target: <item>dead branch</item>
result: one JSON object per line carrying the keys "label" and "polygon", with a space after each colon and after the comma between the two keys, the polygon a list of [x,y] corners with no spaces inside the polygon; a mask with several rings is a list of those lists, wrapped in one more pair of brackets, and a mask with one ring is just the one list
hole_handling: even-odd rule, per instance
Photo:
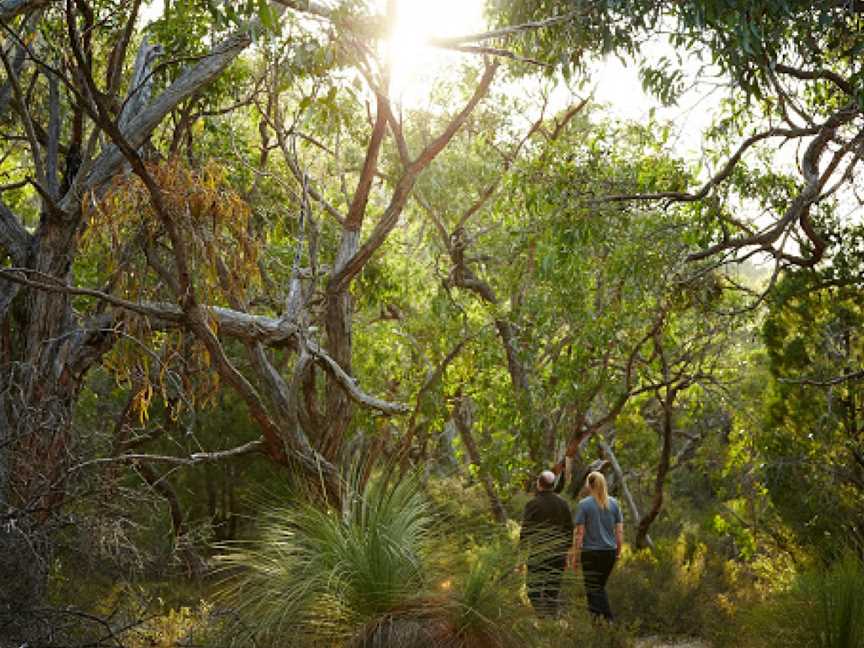
{"label": "dead branch", "polygon": [[391,415],[408,413],[409,407],[401,403],[392,403],[369,395],[360,390],[355,379],[346,373],[342,367],[319,346],[307,340],[308,351],[320,366],[331,375],[350,398],[357,403],[385,414]]}

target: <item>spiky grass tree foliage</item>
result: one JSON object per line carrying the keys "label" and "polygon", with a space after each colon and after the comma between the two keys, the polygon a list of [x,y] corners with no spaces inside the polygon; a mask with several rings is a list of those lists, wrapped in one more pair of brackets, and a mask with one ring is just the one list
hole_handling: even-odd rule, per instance
{"label": "spiky grass tree foliage", "polygon": [[803,604],[807,638],[810,645],[822,648],[864,648],[864,561],[850,553],[828,569],[816,572],[803,574],[799,579],[796,595]]}
{"label": "spiky grass tree foliage", "polygon": [[812,568],[797,575],[788,590],[773,593],[766,599],[749,608],[739,610],[746,639],[741,645],[786,648],[864,648],[864,560],[850,552],[836,563],[827,567]]}
{"label": "spiky grass tree foliage", "polygon": [[449,612],[455,634],[464,646],[487,646],[491,648],[503,648],[507,646],[526,646],[530,643],[521,631],[526,621],[533,618],[530,609],[523,604],[519,595],[523,581],[522,573],[517,570],[523,557],[514,543],[504,537],[494,539],[481,549],[474,560],[463,573],[461,578],[457,577],[451,595]]}
{"label": "spiky grass tree foliage", "polygon": [[515,539],[507,536],[502,527],[493,527],[480,543],[451,520],[436,517],[436,532],[426,556],[427,589],[375,619],[355,635],[351,648],[519,648],[535,645],[525,633],[525,622],[535,618],[520,596],[523,579],[517,568],[523,558]]}
{"label": "spiky grass tree foliage", "polygon": [[415,477],[397,481],[373,480],[364,488],[345,496],[346,511],[338,512],[306,504],[272,509],[262,519],[257,541],[228,545],[221,559],[228,574],[223,587],[224,598],[237,615],[238,623],[231,634],[238,645],[277,646],[347,645],[351,648],[404,648],[433,646],[437,648],[505,648],[531,645],[519,631],[530,612],[519,597],[523,578],[515,569],[521,561],[515,536],[496,526],[493,536],[478,544],[456,524],[434,513]]}
{"label": "spiky grass tree foliage", "polygon": [[263,644],[300,645],[346,641],[408,604],[425,588],[423,553],[432,536],[432,514],[415,478],[406,478],[392,484],[380,478],[347,498],[346,511],[340,512],[307,504],[269,510],[261,523],[259,539],[253,543],[232,544],[222,557],[223,565],[231,571],[223,592],[247,627]]}

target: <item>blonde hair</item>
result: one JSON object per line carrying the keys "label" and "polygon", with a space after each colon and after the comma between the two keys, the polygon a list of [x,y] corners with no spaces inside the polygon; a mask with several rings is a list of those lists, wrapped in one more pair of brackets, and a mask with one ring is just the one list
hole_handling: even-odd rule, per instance
{"label": "blonde hair", "polygon": [[587,485],[591,494],[602,509],[608,509],[608,499],[607,484],[604,476],[601,472],[594,471],[589,474],[587,478]]}

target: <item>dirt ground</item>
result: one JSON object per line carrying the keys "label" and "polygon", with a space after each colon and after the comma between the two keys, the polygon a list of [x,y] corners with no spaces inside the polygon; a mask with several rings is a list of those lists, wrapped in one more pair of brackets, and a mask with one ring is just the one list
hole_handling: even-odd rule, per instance
{"label": "dirt ground", "polygon": [[658,637],[648,637],[637,640],[636,645],[637,648],[711,648],[711,646],[703,641],[696,639],[685,638],[671,639],[666,639]]}

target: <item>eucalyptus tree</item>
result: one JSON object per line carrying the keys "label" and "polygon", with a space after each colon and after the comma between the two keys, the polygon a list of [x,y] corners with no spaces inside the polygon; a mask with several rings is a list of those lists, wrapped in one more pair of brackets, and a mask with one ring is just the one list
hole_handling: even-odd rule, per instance
{"label": "eucalyptus tree", "polygon": [[[62,508],[65,491],[81,465],[75,465],[71,415],[89,369],[104,363],[122,339],[143,347],[131,402],[142,418],[157,393],[170,409],[188,399],[176,364],[191,363],[210,376],[209,391],[223,384],[235,391],[261,435],[233,448],[205,448],[187,457],[130,452],[122,438],[105,461],[191,465],[261,452],[276,464],[298,469],[331,500],[340,494],[338,466],[354,402],[387,415],[405,412],[406,406],[369,395],[352,375],[352,284],[396,226],[418,176],[447,145],[488,90],[498,65],[487,61],[462,106],[443,116],[438,130],[418,146],[410,147],[388,98],[388,71],[376,56],[380,37],[386,36],[387,18],[300,2],[227,4],[216,10],[210,3],[166,3],[163,19],[144,35],[140,29],[140,2],[3,2],[0,7],[3,29],[5,161],[16,166],[0,212],[2,371],[0,375],[1,494],[4,511],[4,583],[22,583],[21,591],[3,593],[4,605],[27,606],[42,595],[50,554],[50,528]],[[291,119],[309,106],[301,100],[288,115],[285,92],[350,69],[370,105],[370,121],[352,130],[360,139],[359,168],[341,167],[342,202],[329,198],[338,193],[299,165]],[[292,230],[293,252],[281,285],[274,285],[258,262],[266,233],[244,197],[232,176],[207,159],[206,132],[218,129],[218,116],[243,113],[257,115],[261,157],[255,177],[287,170],[295,179],[280,218]],[[399,155],[392,190],[378,197],[371,211],[380,153],[389,131]],[[319,264],[317,209],[333,220],[322,255],[329,263]],[[356,87],[333,82],[330,103],[356,100]],[[252,42],[275,53],[268,69],[256,71]],[[282,158],[274,171],[268,153],[276,148]]]}
{"label": "eucalyptus tree", "polygon": [[[758,306],[784,270],[815,267],[827,273],[856,247],[858,239],[847,224],[861,208],[861,161],[864,144],[864,75],[860,55],[864,47],[864,17],[858,2],[720,2],[698,0],[683,2],[569,2],[532,3],[513,0],[495,5],[502,28],[496,36],[524,57],[543,60],[569,73],[589,69],[597,51],[634,60],[639,66],[644,85],[666,103],[674,103],[692,80],[725,95],[713,127],[704,134],[702,170],[681,183],[674,180],[649,188],[619,189],[601,186],[587,189],[598,201],[629,205],[646,202],[668,207],[676,203],[690,205],[703,224],[702,233],[689,239],[680,256],[697,265],[706,261],[720,268],[728,262],[762,257],[773,261],[775,268],[769,283],[752,293]],[[855,391],[855,369],[816,379],[824,389]],[[787,493],[792,471],[784,458],[772,469],[778,493]],[[769,416],[771,429],[792,432],[794,416],[787,411],[780,420]],[[814,320],[801,317],[797,325],[816,327],[799,336],[815,340],[825,334]],[[674,54],[652,55],[660,32],[666,36]],[[802,397],[818,387],[794,387],[778,383],[778,393],[799,390]],[[544,25],[541,30],[511,31],[504,26],[516,24]],[[855,456],[843,453],[847,469],[854,478]],[[786,450],[779,431],[772,455]],[[794,326],[785,331],[795,341]],[[795,443],[808,445],[800,436]]]}
{"label": "eucalyptus tree", "polygon": [[[637,457],[640,468],[658,472],[639,542],[662,506],[664,484],[670,465],[685,457],[699,439],[684,439],[678,424],[701,390],[712,389],[737,318],[719,317],[717,311],[731,306],[721,289],[726,280],[708,265],[683,263],[688,248],[705,234],[699,210],[675,208],[665,211],[598,200],[604,193],[650,191],[687,182],[688,169],[668,152],[661,124],[618,126],[599,117],[601,109],[578,99],[572,106],[534,121],[523,117],[519,126],[502,112],[484,124],[479,112],[471,126],[478,134],[464,151],[460,142],[444,155],[459,158],[431,172],[419,186],[417,204],[429,221],[431,241],[440,256],[436,267],[441,278],[441,298],[430,317],[444,318],[446,330],[465,330],[471,335],[465,351],[452,361],[443,390],[453,393],[453,413],[465,450],[498,511],[489,476],[501,487],[563,457],[583,458],[587,443],[599,442],[614,461],[611,443],[618,418],[655,394],[665,406],[665,427],[658,432],[662,451],[649,455],[658,462],[650,467]],[[490,159],[505,158],[506,175],[490,170]],[[465,435],[465,419],[475,423],[474,435]],[[474,179],[489,177],[477,191]]]}
{"label": "eucalyptus tree", "polygon": [[[540,31],[509,33],[503,37],[522,54],[560,65],[566,70],[585,68],[596,50],[637,59],[645,85],[668,103],[677,99],[689,78],[682,61],[690,60],[699,67],[695,81],[706,78],[729,89],[725,112],[709,136],[714,168],[703,182],[642,193],[609,195],[607,199],[619,201],[695,202],[704,204],[714,230],[689,251],[689,259],[739,259],[762,253],[772,254],[779,266],[814,266],[827,254],[831,235],[826,228],[825,214],[836,202],[861,207],[853,186],[859,181],[864,135],[864,74],[860,54],[864,49],[864,17],[858,2],[725,2],[709,0],[678,2],[565,2],[535,3],[512,0],[496,4],[502,24],[535,22],[546,26]],[[739,189],[744,176],[774,184],[774,199],[758,201],[755,219],[736,214],[735,204],[723,209],[729,187]],[[653,61],[644,45],[662,31],[679,57],[678,65],[666,55]],[[776,150],[786,145],[798,172],[778,182]]]}

